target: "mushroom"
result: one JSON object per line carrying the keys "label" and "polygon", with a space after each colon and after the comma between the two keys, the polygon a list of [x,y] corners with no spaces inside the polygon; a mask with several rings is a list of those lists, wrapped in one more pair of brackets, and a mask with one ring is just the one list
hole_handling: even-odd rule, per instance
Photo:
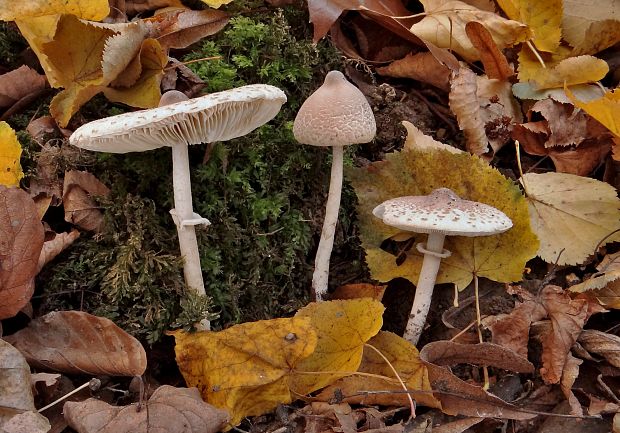
{"label": "mushroom", "polygon": [[439,188],[427,196],[407,196],[388,200],[374,208],[373,215],[382,219],[385,224],[407,231],[428,234],[426,245],[419,243],[415,246],[424,256],[412,308],[403,338],[415,345],[418,341],[426,320],[441,259],[449,257],[451,253],[443,248],[445,235],[453,235],[473,237],[498,234],[512,228],[512,221],[503,212],[489,205],[462,199],[448,188]]}
{"label": "mushroom", "polygon": [[[200,295],[205,294],[195,229],[195,225],[209,224],[208,220],[193,212],[189,166],[188,145],[229,140],[246,134],[272,119],[279,111],[286,98],[285,94],[279,89],[270,85],[255,84],[187,100],[181,92],[169,92],[163,95],[159,108],[127,113],[93,121],[78,128],[70,137],[70,143],[83,149],[101,152],[117,153],[140,152],[167,146],[172,148],[174,210],[170,211],[177,228],[181,254],[184,260],[184,275],[187,286]],[[204,322],[202,327],[208,329],[208,323]]]}
{"label": "mushroom", "polygon": [[329,191],[321,236],[315,259],[315,269],[313,274],[312,287],[317,301],[321,301],[327,292],[330,256],[333,246],[335,228],[337,224],[343,178],[343,149],[346,145],[370,142],[376,134],[376,125],[373,113],[365,97],[360,90],[346,80],[340,71],[331,71],[326,75],[323,85],[314,92],[302,105],[294,121],[293,132],[296,140],[303,144],[318,146],[332,146],[333,153]]}

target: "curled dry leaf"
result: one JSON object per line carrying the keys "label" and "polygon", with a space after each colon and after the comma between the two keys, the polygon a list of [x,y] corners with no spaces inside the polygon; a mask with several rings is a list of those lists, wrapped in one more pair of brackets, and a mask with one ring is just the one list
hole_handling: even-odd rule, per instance
{"label": "curled dry leaf", "polygon": [[471,21],[466,24],[465,29],[467,35],[472,44],[476,49],[483,64],[485,73],[488,78],[505,81],[509,78],[514,75],[514,71],[504,55],[499,49],[495,43],[490,32],[486,28],[483,24],[475,21]]}
{"label": "curled dry leaf", "polygon": [[164,432],[203,433],[216,433],[228,424],[229,417],[227,412],[216,408],[202,401],[200,394],[196,388],[177,388],[163,384],[152,395],[146,403],[146,407],[138,411],[135,404],[122,407],[112,406],[105,402],[92,398],[82,402],[66,402],[63,407],[64,416],[69,426],[79,433],[135,433]]}
{"label": "curled dry leaf", "polygon": [[442,90],[447,91],[450,89],[450,69],[442,63],[438,61],[432,53],[428,52],[421,52],[414,54],[407,54],[404,58],[394,61],[387,66],[377,68],[377,73],[384,76],[402,78],[408,78],[430,84]]}
{"label": "curled dry leaf", "polygon": [[55,234],[54,238],[44,242],[39,259],[37,269],[37,273],[48,263],[69,246],[80,236],[79,230],[73,230],[70,232]]}
{"label": "curled dry leaf", "polygon": [[229,21],[230,17],[226,12],[210,9],[201,10],[179,9],[157,14],[152,18],[146,20],[150,27],[149,36],[157,40],[163,48],[167,50],[172,48],[179,49],[185,48],[194,43],[207,36],[213,35],[223,29]]}
{"label": "curled dry leaf", "polygon": [[571,286],[568,290],[578,293],[591,293],[604,305],[613,308],[620,308],[620,252],[606,255],[597,267],[598,273],[593,275],[582,283]]}
{"label": "curled dry leaf", "polygon": [[572,415],[583,416],[583,410],[578,400],[572,391],[573,384],[579,375],[579,367],[583,362],[583,360],[576,358],[569,352],[565,364],[560,382],[560,387],[568,402],[570,407],[570,411]]}
{"label": "curled dry leaf", "polygon": [[34,290],[34,278],[37,272],[38,261],[44,240],[44,230],[39,218],[38,210],[34,202],[26,192],[20,189],[0,186],[0,319],[10,318],[17,314],[29,301]]}
{"label": "curled dry leaf", "polygon": [[487,153],[488,149],[488,140],[485,133],[484,124],[480,114],[480,105],[477,94],[477,76],[468,67],[461,67],[459,71],[453,75],[451,82],[451,90],[449,96],[449,101],[450,109],[456,114],[460,129],[464,132],[466,139],[466,147],[469,152],[476,155],[481,155]]}
{"label": "curled dry leaf", "polygon": [[93,175],[84,171],[67,171],[65,175],[63,189],[63,202],[65,213],[65,221],[72,223],[83,229],[97,232],[102,228],[103,222],[103,215],[96,203],[91,197],[107,197],[111,191]]}
{"label": "curled dry leaf", "polygon": [[583,330],[578,339],[579,342],[587,351],[604,357],[608,363],[616,367],[620,368],[620,337],[615,335],[595,330]]}
{"label": "curled dry leaf", "polygon": [[0,75],[0,108],[9,107],[24,97],[32,93],[37,92],[45,88],[46,82],[45,76],[39,74],[35,71],[27,66],[23,65],[17,69],[4,74]]}
{"label": "curled dry leaf", "polygon": [[461,415],[477,417],[493,417],[509,419],[532,419],[535,415],[521,410],[517,407],[487,392],[480,387],[472,385],[459,379],[444,367],[461,363],[469,363],[492,366],[517,372],[530,373],[534,372],[534,366],[526,359],[507,349],[491,343],[481,343],[473,345],[455,343],[447,341],[439,341],[427,344],[420,352],[420,359],[426,365],[432,389],[436,391],[434,396],[441,402],[442,412],[451,415]]}
{"label": "curled dry leaf", "polygon": [[519,180],[524,186],[526,192],[532,227],[540,241],[540,247],[537,253],[544,261],[561,265],[582,263],[588,256],[595,253],[595,249],[600,242],[600,246],[620,239],[620,233],[614,232],[620,229],[620,201],[614,188],[610,185],[594,179],[562,173],[546,173],[542,174],[528,173]]}
{"label": "curled dry leaf", "polygon": [[30,322],[28,326],[7,338],[26,358],[33,367],[72,374],[123,376],[141,376],[146,368],[146,354],[140,342],[121,329],[108,319],[77,311],[60,311],[49,313]]}

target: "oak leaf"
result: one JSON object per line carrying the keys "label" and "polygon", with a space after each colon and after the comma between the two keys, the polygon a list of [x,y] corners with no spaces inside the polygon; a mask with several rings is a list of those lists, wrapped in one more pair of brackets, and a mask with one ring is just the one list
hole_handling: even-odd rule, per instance
{"label": "oak leaf", "polygon": [[15,132],[6,122],[2,121],[0,124],[0,185],[11,187],[17,187],[24,175],[21,168],[20,160],[22,149]]}
{"label": "oak leaf", "polygon": [[38,210],[34,202],[26,192],[17,188],[10,188],[0,185],[0,264],[0,319],[10,318],[17,314],[29,301],[34,290],[34,280],[37,270],[38,262],[44,239],[44,230],[39,218]]}
{"label": "oak leaf", "polygon": [[554,52],[559,47],[561,36],[562,9],[562,0],[553,0],[541,2],[534,2],[527,0],[498,0],[498,4],[510,19],[518,21],[527,25],[533,32],[533,42],[538,50],[548,52]]}
{"label": "oak leaf", "polygon": [[227,426],[229,418],[227,412],[216,408],[202,401],[200,394],[196,388],[177,388],[167,385],[162,385],[154,391],[142,410],[138,410],[135,404],[122,407],[118,406],[113,406],[101,400],[93,398],[80,402],[66,402],[63,407],[63,412],[66,420],[70,427],[80,433],[137,433],[160,432],[205,433],[215,433]]}
{"label": "oak leaf", "polygon": [[146,368],[146,353],[139,341],[125,332],[108,319],[77,311],[55,311],[47,314],[31,321],[27,327],[5,338],[22,353],[33,367],[72,374],[123,376],[141,376]]}
{"label": "oak leaf", "polygon": [[[521,280],[526,261],[533,257],[538,247],[538,243],[530,228],[527,205],[519,190],[513,183],[479,158],[468,154],[453,154],[444,150],[415,151],[405,150],[386,155],[386,160],[372,163],[365,167],[349,169],[348,174],[358,198],[358,213],[360,221],[360,235],[372,278],[384,282],[400,276],[417,283],[423,258],[414,248],[406,253],[406,260],[399,266],[394,256],[380,248],[383,241],[399,233],[398,229],[383,224],[381,220],[372,215],[372,209],[384,201],[392,198],[410,195],[425,195],[440,187],[447,187],[463,198],[485,203],[500,209],[510,217],[514,228],[500,235],[472,238],[452,236],[446,238],[445,248],[452,252],[451,256],[442,260],[437,280],[437,284],[450,282],[455,283],[462,291],[472,280],[474,275],[482,276],[496,281],[507,282]],[[412,234],[416,241],[422,241],[427,236]]]}
{"label": "oak leaf", "polygon": [[613,232],[620,229],[620,201],[613,186],[594,179],[563,173],[547,173],[541,174],[527,173],[520,180],[525,189],[533,230],[541,241],[537,255],[547,262],[561,265],[582,263],[589,255],[594,254],[596,247],[620,239],[620,234]]}
{"label": "oak leaf", "polygon": [[531,37],[528,27],[522,23],[506,19],[495,13],[479,9],[464,2],[456,0],[422,0],[426,16],[422,20],[411,27],[411,32],[420,38],[428,41],[441,48],[450,48],[463,57],[466,61],[474,61],[479,59],[479,53],[466,35],[465,27],[468,22],[475,21],[484,24],[491,34],[495,43],[500,50],[527,40]]}
{"label": "oak leaf", "polygon": [[85,19],[97,21],[106,17],[109,13],[109,9],[108,0],[24,0],[17,2],[10,0],[0,0],[0,20],[7,21],[13,21],[22,18],[27,18],[45,16],[59,14],[70,14]]}

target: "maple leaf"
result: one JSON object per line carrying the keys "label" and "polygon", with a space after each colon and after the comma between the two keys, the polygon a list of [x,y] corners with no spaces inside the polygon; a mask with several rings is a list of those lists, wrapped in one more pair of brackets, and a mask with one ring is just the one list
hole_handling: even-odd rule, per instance
{"label": "maple leaf", "polygon": [[[483,276],[496,281],[507,282],[521,280],[525,262],[534,256],[539,244],[531,230],[526,203],[518,188],[509,180],[479,158],[468,154],[455,154],[441,150],[418,151],[406,149],[386,156],[386,160],[372,163],[368,166],[348,170],[348,174],[359,200],[358,209],[361,238],[372,277],[380,281],[387,281],[401,276],[416,284],[424,257],[413,249],[406,252],[406,260],[399,266],[394,256],[380,248],[383,241],[400,232],[372,215],[372,209],[384,201],[392,198],[410,195],[425,195],[440,187],[450,188],[462,198],[488,204],[499,209],[512,219],[513,229],[499,235],[474,238],[454,236],[447,237],[445,247],[452,252],[451,256],[442,260],[437,279],[438,283],[453,282],[462,290],[472,281],[473,275]],[[426,236],[411,234],[418,242]]]}
{"label": "maple leaf", "polygon": [[14,187],[19,186],[19,182],[24,177],[20,163],[20,158],[22,151],[21,147],[14,130],[3,120],[0,124],[0,185]]}
{"label": "maple leaf", "polygon": [[510,19],[524,23],[532,29],[534,35],[533,41],[537,49],[547,52],[555,52],[560,43],[561,33],[562,9],[562,0],[550,0],[542,2],[538,2],[529,0],[498,0],[499,5]]}

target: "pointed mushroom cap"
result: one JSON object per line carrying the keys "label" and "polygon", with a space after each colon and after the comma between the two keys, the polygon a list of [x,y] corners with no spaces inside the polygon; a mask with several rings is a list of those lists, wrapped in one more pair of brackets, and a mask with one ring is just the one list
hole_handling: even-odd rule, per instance
{"label": "pointed mushroom cap", "polygon": [[296,140],[301,143],[317,146],[343,146],[358,143],[366,143],[372,141],[376,133],[376,124],[373,112],[365,97],[360,90],[348,81],[340,71],[331,71],[326,75],[323,85],[319,88],[304,102],[295,119],[293,130]]}
{"label": "pointed mushroom cap", "polygon": [[462,199],[451,190],[447,188],[441,188],[434,191],[429,196],[406,196],[385,201],[373,210],[373,215],[382,219],[385,224],[407,231],[422,233],[442,233],[447,235],[474,236],[491,235],[501,233],[512,227],[512,222],[509,217],[499,210],[491,206],[485,204]]}
{"label": "pointed mushroom cap", "polygon": [[151,109],[128,113],[97,120],[86,124],[77,129],[70,137],[70,143],[78,147],[88,150],[115,153],[140,152],[178,144],[195,144],[229,140],[246,134],[272,119],[279,111],[286,98],[284,92],[276,87],[262,84],[241,87]]}

